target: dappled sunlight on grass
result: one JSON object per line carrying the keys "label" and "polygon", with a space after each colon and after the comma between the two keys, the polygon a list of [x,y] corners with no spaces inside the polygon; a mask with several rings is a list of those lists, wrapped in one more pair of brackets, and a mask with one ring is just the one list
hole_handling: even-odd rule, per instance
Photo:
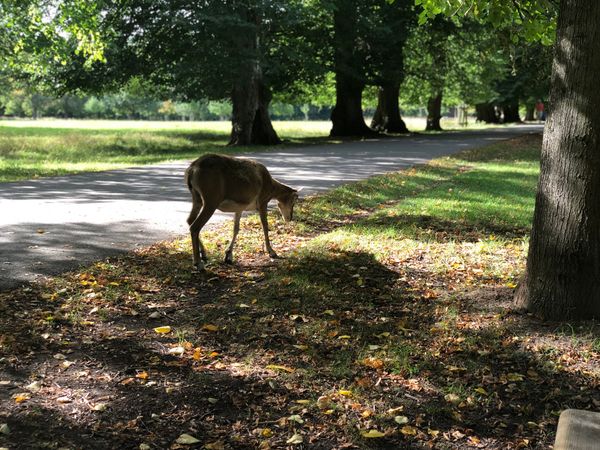
{"label": "dappled sunlight on grass", "polygon": [[[92,433],[98,448],[137,447],[151,437],[153,445],[168,449],[184,431],[217,448],[286,448],[288,439],[297,434],[313,448],[547,448],[552,442],[558,412],[566,407],[592,408],[600,404],[600,328],[594,323],[573,327],[566,324],[547,324],[511,311],[511,295],[523,268],[535,186],[536,164],[523,163],[520,154],[531,152],[531,141],[511,142],[511,158],[483,158],[494,163],[481,163],[465,154],[459,159],[442,159],[429,166],[375,178],[300,202],[297,223],[285,224],[273,213],[270,219],[273,246],[283,259],[272,261],[262,251],[262,231],[256,216],[244,218],[232,266],[221,262],[232,229],[228,222],[201,233],[210,258],[206,273],[192,273],[189,237],[161,243],[129,255],[104,261],[38,285],[0,295],[0,326],[9,331],[0,338],[0,348],[5,356],[0,371],[13,390],[0,396],[0,419],[14,431],[0,443],[45,441],[49,446],[75,446]],[[13,394],[28,391],[29,398],[17,402]],[[25,389],[33,380],[41,385],[39,392]],[[485,150],[498,154],[503,144]]]}

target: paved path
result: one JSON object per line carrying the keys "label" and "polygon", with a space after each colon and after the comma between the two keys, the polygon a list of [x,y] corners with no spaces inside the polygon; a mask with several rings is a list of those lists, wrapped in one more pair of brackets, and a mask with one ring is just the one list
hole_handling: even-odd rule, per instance
{"label": "paved path", "polygon": [[[86,263],[188,232],[186,220],[192,201],[183,180],[183,173],[189,162],[176,162],[152,166],[0,184],[0,290],[5,290],[42,276],[60,273]],[[481,146],[522,134],[541,131],[541,126],[516,126],[516,127],[409,137],[294,148],[273,152],[253,153],[248,156],[263,162],[275,177],[294,187],[304,186],[303,193],[315,193],[348,182],[426,162],[431,159],[468,148]],[[230,215],[218,214],[211,221],[222,220]]]}

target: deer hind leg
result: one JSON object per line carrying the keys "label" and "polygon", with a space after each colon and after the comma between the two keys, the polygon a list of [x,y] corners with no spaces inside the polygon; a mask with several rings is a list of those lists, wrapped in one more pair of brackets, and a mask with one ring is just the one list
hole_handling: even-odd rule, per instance
{"label": "deer hind leg", "polygon": [[203,205],[202,196],[195,190],[191,188],[192,202],[192,209],[187,219],[188,225],[191,225],[197,217]]}
{"label": "deer hind leg", "polygon": [[267,217],[267,210],[266,205],[260,208],[259,211],[260,218],[263,230],[265,242],[265,249],[268,253],[271,258],[278,258],[278,256],[271,246],[269,239],[268,233],[269,231]]}
{"label": "deer hind leg", "polygon": [[229,264],[233,263],[232,251],[238,234],[240,229],[240,221],[242,214],[241,212],[236,212],[234,217],[234,221],[233,234],[230,244],[227,249],[225,255],[225,263]]}
{"label": "deer hind leg", "polygon": [[200,238],[200,231],[212,216],[217,208],[215,207],[204,203],[202,209],[198,215],[190,225],[190,230],[192,243],[193,259],[193,264],[199,271],[204,269],[204,262],[207,259],[205,250]]}

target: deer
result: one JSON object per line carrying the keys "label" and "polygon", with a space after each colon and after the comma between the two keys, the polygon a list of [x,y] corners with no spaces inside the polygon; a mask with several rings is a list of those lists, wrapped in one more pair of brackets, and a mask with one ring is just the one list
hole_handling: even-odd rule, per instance
{"label": "deer", "polygon": [[224,263],[233,264],[233,249],[240,227],[240,221],[243,211],[258,210],[264,235],[265,249],[271,258],[279,258],[270,243],[267,216],[267,206],[271,199],[277,199],[279,209],[285,222],[292,221],[294,204],[298,198],[298,191],[274,179],[264,165],[252,160],[236,158],[217,154],[206,154],[192,162],[185,172],[185,180],[192,196],[192,209],[187,220],[191,234],[193,261],[194,268],[199,271],[205,270],[206,252],[199,233],[217,209],[224,212],[234,212],[233,236],[225,254]]}

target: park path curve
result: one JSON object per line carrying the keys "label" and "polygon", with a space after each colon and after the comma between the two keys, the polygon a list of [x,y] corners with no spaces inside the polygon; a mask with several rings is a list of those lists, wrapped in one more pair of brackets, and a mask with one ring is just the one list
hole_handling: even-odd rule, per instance
{"label": "park path curve", "polygon": [[[41,277],[60,273],[108,256],[126,252],[151,243],[187,233],[186,219],[191,206],[191,199],[183,180],[183,173],[189,160],[156,165],[0,184],[0,292]],[[521,125],[510,127],[394,138],[336,144],[286,148],[274,151],[244,154],[265,164],[276,178],[294,187],[304,186],[303,194],[310,194],[327,190],[337,185],[424,163],[434,158],[529,133],[543,131],[541,126]],[[211,218],[212,223],[231,216],[220,213]]]}

